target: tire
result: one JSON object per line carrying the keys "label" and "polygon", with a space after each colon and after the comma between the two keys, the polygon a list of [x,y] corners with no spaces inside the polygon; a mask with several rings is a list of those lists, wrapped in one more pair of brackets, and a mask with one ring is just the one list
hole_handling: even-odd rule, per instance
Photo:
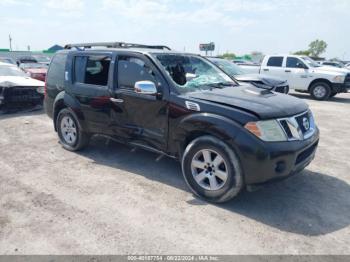
{"label": "tire", "polygon": [[[243,178],[240,164],[236,154],[227,144],[216,138],[211,136],[202,136],[189,143],[184,152],[182,158],[182,170],[185,181],[194,194],[209,202],[220,203],[228,201],[237,196],[243,187]],[[211,166],[206,165],[208,161]]]}
{"label": "tire", "polygon": [[67,150],[72,151],[77,151],[82,149],[88,145],[90,139],[90,135],[82,130],[81,126],[74,112],[67,108],[63,108],[58,114],[56,122],[57,130],[61,145]]}
{"label": "tire", "polygon": [[322,82],[317,82],[313,84],[310,89],[310,93],[313,98],[320,101],[329,99],[329,98],[331,94],[331,88],[328,83]]}

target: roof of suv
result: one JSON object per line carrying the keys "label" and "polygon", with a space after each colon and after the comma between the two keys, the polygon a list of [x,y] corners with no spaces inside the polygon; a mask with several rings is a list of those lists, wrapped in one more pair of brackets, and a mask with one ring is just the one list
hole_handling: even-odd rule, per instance
{"label": "roof of suv", "polygon": [[71,51],[82,52],[86,51],[89,52],[119,52],[128,51],[135,52],[143,54],[156,53],[162,53],[175,54],[173,53],[182,54],[192,54],[190,53],[183,52],[171,50],[169,47],[161,45],[153,45],[135,44],[120,42],[107,42],[105,43],[92,43],[74,44],[70,44],[66,45],[64,50],[59,51],[58,53],[67,53]]}

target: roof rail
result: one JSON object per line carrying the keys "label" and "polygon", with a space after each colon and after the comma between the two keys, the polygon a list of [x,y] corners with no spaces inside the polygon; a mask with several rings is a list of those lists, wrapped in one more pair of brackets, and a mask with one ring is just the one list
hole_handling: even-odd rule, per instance
{"label": "roof rail", "polygon": [[159,49],[172,50],[168,47],[163,45],[147,45],[130,43],[120,42],[98,42],[96,43],[87,43],[73,44],[69,44],[65,45],[64,49],[70,49],[74,48],[81,49],[85,49],[95,47],[117,48],[136,48],[155,49]]}

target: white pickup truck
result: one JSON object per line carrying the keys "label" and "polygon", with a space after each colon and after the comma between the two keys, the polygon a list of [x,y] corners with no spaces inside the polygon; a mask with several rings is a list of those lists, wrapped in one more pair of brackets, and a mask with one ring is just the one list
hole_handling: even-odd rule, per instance
{"label": "white pickup truck", "polygon": [[[350,70],[346,69],[320,65],[310,58],[306,56],[288,55],[273,55],[269,56],[265,56],[260,67],[254,67],[260,73],[266,75],[277,76],[285,80],[287,80],[290,88],[296,91],[310,93],[312,97],[318,100],[325,100],[336,95],[336,94],[350,91]],[[252,73],[253,68],[251,68]]]}

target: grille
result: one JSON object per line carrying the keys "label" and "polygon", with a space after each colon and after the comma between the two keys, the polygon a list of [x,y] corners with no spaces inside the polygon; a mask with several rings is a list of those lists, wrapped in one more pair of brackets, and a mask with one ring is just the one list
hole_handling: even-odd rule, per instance
{"label": "grille", "polygon": [[277,92],[287,94],[289,89],[289,87],[287,86],[278,86],[274,88],[274,91]]}
{"label": "grille", "polygon": [[[298,116],[295,118],[303,134],[305,134],[310,128],[310,118],[308,113],[306,113],[300,116]],[[307,123],[304,123],[304,119],[308,120],[307,121]]]}
{"label": "grille", "polygon": [[35,87],[21,87],[17,88],[13,87],[15,88],[8,88],[4,90],[4,100],[10,102],[36,102],[41,100],[42,99],[42,95],[37,92],[37,88]]}
{"label": "grille", "polygon": [[316,128],[315,125],[313,117],[310,111],[309,111],[302,114],[287,118],[282,119],[278,119],[278,120],[286,135],[290,141],[295,140],[301,140],[306,139],[310,137],[314,134]]}

